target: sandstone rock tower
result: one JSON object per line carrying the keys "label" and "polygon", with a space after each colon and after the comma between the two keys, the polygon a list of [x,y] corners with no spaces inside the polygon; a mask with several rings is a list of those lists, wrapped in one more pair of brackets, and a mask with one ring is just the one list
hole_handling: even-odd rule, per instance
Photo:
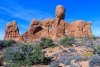
{"label": "sandstone rock tower", "polygon": [[4,39],[7,40],[13,39],[11,40],[16,39],[19,37],[20,37],[18,26],[17,27],[16,21],[14,21],[7,23],[7,26],[6,27]]}
{"label": "sandstone rock tower", "polygon": [[62,5],[58,5],[56,8],[56,12],[55,17],[56,15],[56,20],[64,20],[65,14],[65,10],[63,6]]}
{"label": "sandstone rock tower", "polygon": [[14,21],[7,24],[7,27],[5,31],[5,35],[4,39],[6,40],[8,39],[12,39],[16,40],[17,37],[19,41],[33,41],[41,38],[42,37],[47,37],[53,39],[59,39],[66,36],[82,36],[80,37],[90,36],[92,35],[91,26],[92,23],[90,22],[86,22],[82,20],[77,20],[73,22],[69,23],[64,21],[65,15],[65,9],[62,5],[58,5],[56,8],[55,19],[46,19],[42,21],[36,20],[38,19],[33,19],[30,24],[29,28],[25,33],[20,36],[18,28],[16,22]]}

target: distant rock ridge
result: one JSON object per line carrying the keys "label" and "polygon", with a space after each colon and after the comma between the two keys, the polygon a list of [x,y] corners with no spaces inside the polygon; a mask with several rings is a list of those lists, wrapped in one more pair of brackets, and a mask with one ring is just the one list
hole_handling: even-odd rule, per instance
{"label": "distant rock ridge", "polygon": [[16,21],[10,22],[8,23],[6,28],[5,33],[4,39],[7,40],[14,39],[12,40],[25,41],[32,41],[40,39],[42,37],[46,37],[56,40],[54,39],[59,39],[66,36],[73,36],[77,37],[75,36],[81,37],[90,36],[92,35],[91,26],[92,23],[91,22],[87,22],[87,24],[85,21],[81,20],[77,20],[71,23],[65,22],[64,20],[65,14],[65,10],[63,6],[61,5],[59,5],[56,7],[55,20],[51,19],[46,19],[42,21],[40,21],[35,19],[31,21],[29,28],[24,34],[20,35],[19,32],[18,25],[17,27]]}

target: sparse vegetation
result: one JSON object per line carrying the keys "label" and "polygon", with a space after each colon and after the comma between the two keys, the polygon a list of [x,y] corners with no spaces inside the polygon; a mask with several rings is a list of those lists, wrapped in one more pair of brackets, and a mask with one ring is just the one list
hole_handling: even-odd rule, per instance
{"label": "sparse vegetation", "polygon": [[40,45],[36,45],[34,48],[34,51],[32,57],[34,65],[35,64],[42,64],[44,61],[45,57],[44,52],[41,51],[41,49]]}
{"label": "sparse vegetation", "polygon": [[96,55],[94,56],[91,58],[90,58],[89,62],[89,66],[92,67],[100,66],[100,56]]}
{"label": "sparse vegetation", "polygon": [[51,63],[49,67],[59,67],[59,62],[58,61],[55,61],[51,62]]}
{"label": "sparse vegetation", "polygon": [[72,48],[67,49],[71,52],[77,52],[77,50],[73,48]]}
{"label": "sparse vegetation", "polygon": [[95,49],[95,54],[96,52],[99,56],[100,54],[100,45],[97,45],[93,48]]}
{"label": "sparse vegetation", "polygon": [[4,55],[4,62],[11,64],[9,65],[15,64],[17,66],[25,65],[28,66],[32,65],[32,61],[33,61],[31,56],[34,55],[32,53],[34,48],[30,45],[23,45],[15,47],[10,47],[5,50]]}
{"label": "sparse vegetation", "polygon": [[52,47],[56,46],[53,42],[53,40],[48,38],[43,37],[43,38],[40,39],[40,46],[43,48]]}
{"label": "sparse vegetation", "polygon": [[60,40],[60,45],[63,45],[65,47],[72,46],[72,44],[73,44],[75,40],[74,41],[74,37],[68,36],[69,37],[64,37],[64,38]]}
{"label": "sparse vegetation", "polygon": [[28,44],[29,45],[23,45],[16,47],[11,47],[7,48],[5,52],[4,53],[4,62],[11,64],[9,65],[15,64],[13,65],[20,66],[25,65],[26,66],[30,66],[34,64],[48,64],[48,62],[46,61],[48,61],[44,54],[41,50],[41,47],[38,45],[37,44],[34,48],[33,46]]}
{"label": "sparse vegetation", "polygon": [[0,49],[4,49],[2,48],[13,46],[16,42],[13,40],[0,40]]}
{"label": "sparse vegetation", "polygon": [[[81,53],[80,54],[78,49],[77,51],[77,48],[82,47],[82,48],[89,46],[88,49],[91,45],[91,42],[97,38],[93,37],[87,37],[83,39],[79,40],[80,41],[82,42],[78,42],[78,40],[72,37],[69,36],[64,38],[59,41],[60,40],[54,41],[56,42],[58,46],[57,47],[54,46],[57,46],[52,42],[55,42],[51,39],[47,38],[44,37],[40,39],[40,41],[33,42],[34,45],[33,46],[29,43],[25,43],[21,45],[19,45],[13,46],[17,43],[16,42],[12,40],[8,41],[0,41],[0,49],[4,49],[3,48],[5,49],[0,51],[4,51],[4,55],[1,59],[0,57],[0,61],[5,62],[4,67],[14,67],[27,66],[29,67],[33,65],[38,65],[38,64],[42,65],[46,65],[50,64],[49,67],[59,67],[60,62],[61,63],[65,65],[63,66],[76,67],[77,67],[77,65],[73,65],[73,63],[77,63],[83,61],[84,61],[84,62],[89,60],[89,63],[90,67],[97,66],[99,66],[100,60],[99,58],[98,60],[100,53],[100,45],[97,45],[96,43],[95,48],[93,45],[95,52],[95,54],[91,51],[84,51],[84,50],[83,48]],[[56,49],[60,51],[61,52],[55,53],[55,51],[51,49]],[[79,44],[79,45],[73,47],[72,44],[76,43],[75,42]],[[50,56],[47,54],[49,53],[53,54]],[[97,54],[95,57],[94,55],[96,54],[97,52]],[[56,47],[55,48],[50,48],[52,47]],[[69,48],[64,48],[64,47],[68,47]],[[61,50],[58,49],[62,48],[61,49]],[[46,51],[47,49],[48,51]],[[69,47],[70,46],[72,47]],[[49,47],[49,50],[48,49]],[[73,61],[75,62],[72,62]]]}
{"label": "sparse vegetation", "polygon": [[82,56],[91,57],[94,55],[93,52],[91,52],[87,51],[89,52],[84,52],[83,51]]}
{"label": "sparse vegetation", "polygon": [[64,64],[66,67],[66,65],[70,65],[73,58],[73,56],[68,56],[70,57],[65,57],[61,58],[59,62]]}
{"label": "sparse vegetation", "polygon": [[66,50],[61,51],[64,53],[65,53],[69,52]]}
{"label": "sparse vegetation", "polygon": [[82,60],[82,56],[81,55],[77,55],[74,57],[75,63],[77,62],[81,62]]}

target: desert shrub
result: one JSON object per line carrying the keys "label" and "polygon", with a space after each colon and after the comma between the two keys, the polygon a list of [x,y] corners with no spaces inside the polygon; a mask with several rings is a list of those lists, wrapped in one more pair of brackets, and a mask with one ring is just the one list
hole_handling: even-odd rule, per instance
{"label": "desert shrub", "polygon": [[62,50],[62,53],[67,53],[69,51],[65,50]]}
{"label": "desert shrub", "polygon": [[65,59],[64,65],[67,66],[65,65],[70,65],[71,64],[71,60],[69,59]]}
{"label": "desert shrub", "polygon": [[89,66],[91,67],[100,66],[100,56],[96,55],[94,56],[91,58],[90,58],[89,62]]}
{"label": "desert shrub", "polygon": [[59,61],[59,62],[64,64],[65,60],[65,58],[61,58]]}
{"label": "desert shrub", "polygon": [[9,41],[5,40],[4,41],[4,46],[10,46],[14,44],[16,42],[13,40],[7,40]]}
{"label": "desert shrub", "polygon": [[41,47],[38,45],[37,45],[33,47],[34,46],[27,44],[29,45],[22,45],[14,47],[10,47],[5,50],[4,55],[4,61],[10,63],[10,65],[15,64],[13,65],[20,66],[25,65],[26,66],[30,66],[34,64],[48,64],[49,63],[49,59],[45,57],[45,56],[44,52],[41,51]]}
{"label": "desert shrub", "polygon": [[[79,45],[80,46],[90,47],[90,48],[93,48],[94,45],[95,45],[94,42],[97,40],[97,37],[94,37],[94,36],[87,36],[87,37],[82,37],[82,38],[76,39],[75,45],[77,45],[78,46]],[[79,44],[77,45],[77,44]]]}
{"label": "desert shrub", "polygon": [[77,52],[77,50],[73,48],[72,48],[67,49],[71,52]]}
{"label": "desert shrub", "polygon": [[14,43],[17,43],[13,40],[0,40],[0,49],[4,49],[2,48],[13,46]]}
{"label": "desert shrub", "polygon": [[40,45],[42,48],[53,47],[56,45],[54,44],[52,39],[46,38],[44,37],[40,39]]}
{"label": "desert shrub", "polygon": [[88,38],[91,40],[95,40],[99,37],[95,36],[89,36]]}
{"label": "desert shrub", "polygon": [[4,44],[2,40],[0,40],[0,49],[1,49],[5,46],[2,44]]}
{"label": "desert shrub", "polygon": [[93,44],[92,40],[88,38],[84,38],[84,40],[83,38],[81,42],[82,46],[93,48]]}
{"label": "desert shrub", "polygon": [[65,57],[60,59],[59,62],[64,64],[66,67],[66,65],[70,65],[73,58],[73,56],[69,56],[71,57]]}
{"label": "desert shrub", "polygon": [[83,46],[83,44],[78,42],[76,39],[74,43],[76,47],[81,46]]}
{"label": "desert shrub", "polygon": [[74,57],[75,63],[78,62],[82,61],[82,56],[81,55],[77,55]]}
{"label": "desert shrub", "polygon": [[34,48],[33,47],[32,45],[20,45],[22,46],[11,47],[7,48],[4,53],[4,61],[8,63],[10,63],[10,65],[15,64],[17,66],[24,65],[28,65],[26,66],[32,65],[32,61],[33,61],[31,56],[34,54],[32,53]]}
{"label": "desert shrub", "polygon": [[82,61],[86,61],[92,57],[82,56]]}
{"label": "desert shrub", "polygon": [[93,52],[88,52],[90,51],[86,52],[82,52],[82,56],[91,57],[94,55]]}
{"label": "desert shrub", "polygon": [[34,64],[42,64],[44,60],[45,56],[44,52],[41,51],[41,46],[40,45],[36,45],[34,48],[34,52],[32,56],[33,60],[34,59],[33,63],[34,61]]}
{"label": "desert shrub", "polygon": [[59,67],[59,62],[58,61],[55,61],[51,62],[51,63],[49,67]]}
{"label": "desert shrub", "polygon": [[40,45],[38,45],[34,46],[33,56],[32,54],[31,58],[34,60],[32,60],[33,64],[48,64],[51,60],[51,58],[49,57],[45,57],[45,53],[42,51],[40,50],[42,49]]}
{"label": "desert shrub", "polygon": [[97,53],[99,56],[100,54],[100,45],[96,45],[94,48],[96,54]]}
{"label": "desert shrub", "polygon": [[60,45],[61,45],[65,46],[63,47],[72,46],[72,44],[73,44],[75,40],[74,41],[74,37],[67,36],[69,37],[64,37],[64,38],[60,40]]}
{"label": "desert shrub", "polygon": [[84,39],[88,41],[92,41],[97,39],[97,37],[95,36],[86,36]]}
{"label": "desert shrub", "polygon": [[71,59],[69,58],[61,58],[59,61],[59,62],[64,64],[66,67],[66,65],[70,65],[71,63]]}

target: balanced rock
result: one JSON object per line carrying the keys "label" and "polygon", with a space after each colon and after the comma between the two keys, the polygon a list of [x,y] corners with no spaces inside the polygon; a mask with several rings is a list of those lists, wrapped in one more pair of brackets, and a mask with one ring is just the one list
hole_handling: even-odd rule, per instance
{"label": "balanced rock", "polygon": [[56,8],[56,19],[63,20],[64,20],[65,14],[65,10],[63,6],[62,5],[58,5]]}

